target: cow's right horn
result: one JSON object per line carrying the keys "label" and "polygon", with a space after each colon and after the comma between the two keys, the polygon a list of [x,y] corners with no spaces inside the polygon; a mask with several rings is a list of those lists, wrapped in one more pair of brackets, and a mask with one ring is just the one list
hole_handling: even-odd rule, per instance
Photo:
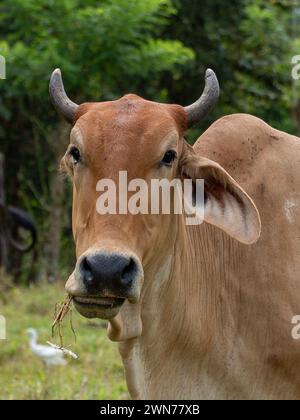
{"label": "cow's right horn", "polygon": [[53,104],[55,108],[68,122],[72,123],[75,111],[78,107],[78,105],[70,100],[67,95],[64,88],[62,77],[60,69],[55,69],[52,74],[50,79],[49,90],[50,96]]}

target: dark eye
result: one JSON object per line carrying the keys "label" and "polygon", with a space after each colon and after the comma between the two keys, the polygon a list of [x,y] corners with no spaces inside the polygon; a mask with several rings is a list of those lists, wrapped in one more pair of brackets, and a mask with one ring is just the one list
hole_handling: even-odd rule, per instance
{"label": "dark eye", "polygon": [[177,155],[176,151],[172,150],[170,150],[166,152],[162,161],[161,160],[161,164],[167,166],[171,166],[174,161],[177,157]]}
{"label": "dark eye", "polygon": [[75,147],[72,147],[70,150],[69,154],[71,155],[73,159],[73,163],[76,164],[80,161],[80,157],[81,158],[79,149]]}

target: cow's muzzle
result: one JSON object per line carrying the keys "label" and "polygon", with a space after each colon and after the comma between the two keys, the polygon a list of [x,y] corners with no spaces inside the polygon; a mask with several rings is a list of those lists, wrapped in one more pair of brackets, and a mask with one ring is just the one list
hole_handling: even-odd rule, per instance
{"label": "cow's muzzle", "polygon": [[74,274],[67,283],[66,288],[69,293],[73,296],[73,301],[77,310],[84,316],[90,318],[95,318],[110,319],[116,316],[126,299],[131,303],[136,303],[139,298],[141,286],[142,270],[139,260],[136,256],[119,253],[96,252],[94,251],[85,254],[78,260]]}

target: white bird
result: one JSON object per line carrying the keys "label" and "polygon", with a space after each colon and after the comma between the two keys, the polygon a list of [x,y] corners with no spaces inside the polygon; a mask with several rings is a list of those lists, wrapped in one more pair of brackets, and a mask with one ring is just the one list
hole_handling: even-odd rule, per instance
{"label": "white bird", "polygon": [[56,349],[50,346],[45,345],[41,345],[37,343],[38,335],[37,330],[30,328],[27,332],[29,336],[29,344],[32,352],[44,362],[46,366],[55,365],[66,365],[67,361],[64,358],[64,354],[62,350]]}

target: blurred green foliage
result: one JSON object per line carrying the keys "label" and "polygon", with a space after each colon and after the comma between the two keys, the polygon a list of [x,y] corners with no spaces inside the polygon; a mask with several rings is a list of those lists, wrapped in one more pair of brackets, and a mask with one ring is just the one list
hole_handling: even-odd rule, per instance
{"label": "blurred green foliage", "polygon": [[[277,128],[295,133],[295,125],[291,117],[292,106],[291,93],[291,60],[293,55],[298,54],[300,50],[294,47],[295,40],[300,39],[300,16],[295,16],[297,0],[233,0],[229,2],[222,0],[201,0],[201,4],[196,0],[173,0],[178,12],[172,20],[170,27],[166,28],[166,35],[170,33],[195,51],[197,59],[188,63],[184,78],[178,83],[168,76],[165,80],[165,85],[169,90],[172,101],[186,104],[196,99],[203,85],[203,73],[207,67],[212,67],[218,75],[221,87],[221,95],[219,105],[207,121],[202,122],[201,130],[207,128],[212,121],[221,116],[239,112],[254,114]],[[197,130],[192,134],[192,138],[198,137],[201,131]]]}
{"label": "blurred green foliage", "polygon": [[[291,58],[300,53],[299,11],[296,0],[183,0],[2,0],[0,4],[0,53],[7,58],[7,80],[0,80],[0,150],[5,153],[7,162],[7,187],[9,202],[23,206],[33,214],[39,225],[41,244],[48,225],[50,188],[53,174],[57,169],[54,148],[58,118],[49,102],[48,83],[52,70],[58,66],[62,69],[65,85],[70,97],[77,102],[115,99],[128,92],[133,92],[153,100],[168,101],[185,105],[197,99],[203,89],[203,75],[207,67],[213,68],[218,75],[221,87],[220,105],[200,127],[188,135],[192,142],[216,118],[230,113],[241,112],[255,114],[277,128],[291,132],[296,130],[292,115],[293,104],[291,74]],[[62,267],[68,265],[71,236],[70,225],[70,187],[64,196],[65,216],[62,243]],[[294,91],[300,94],[298,83],[293,83]],[[25,257],[25,263],[31,265]]]}

